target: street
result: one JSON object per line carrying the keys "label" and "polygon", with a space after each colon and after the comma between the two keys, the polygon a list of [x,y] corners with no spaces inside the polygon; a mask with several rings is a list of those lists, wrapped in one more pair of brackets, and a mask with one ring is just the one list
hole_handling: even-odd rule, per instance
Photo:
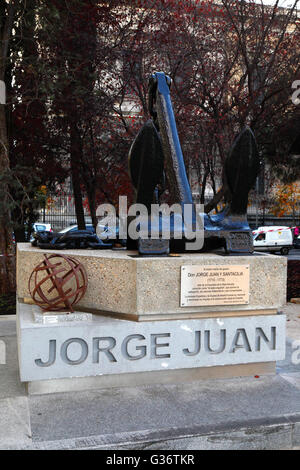
{"label": "street", "polygon": [[291,249],[287,257],[289,261],[290,260],[300,260],[300,249]]}
{"label": "street", "polygon": [[[288,255],[286,256],[288,259],[289,260],[300,260],[300,249],[294,249],[290,250]],[[271,254],[279,256],[285,256],[278,253],[271,253]]]}

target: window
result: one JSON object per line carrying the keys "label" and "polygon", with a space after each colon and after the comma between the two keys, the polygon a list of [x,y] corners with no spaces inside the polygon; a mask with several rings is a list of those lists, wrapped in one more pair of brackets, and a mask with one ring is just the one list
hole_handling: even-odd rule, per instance
{"label": "window", "polygon": [[265,233],[264,233],[257,235],[257,236],[255,240],[257,241],[261,241],[265,240],[265,235],[266,237]]}

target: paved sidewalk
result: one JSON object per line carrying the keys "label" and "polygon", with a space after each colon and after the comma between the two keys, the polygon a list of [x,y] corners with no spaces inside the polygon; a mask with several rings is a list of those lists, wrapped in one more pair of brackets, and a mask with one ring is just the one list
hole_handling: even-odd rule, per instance
{"label": "paved sidewalk", "polygon": [[277,374],[273,376],[210,380],[180,385],[152,385],[140,387],[106,389],[81,392],[26,396],[24,385],[19,382],[18,374],[15,320],[13,316],[0,316],[0,348],[5,343],[7,364],[2,364],[0,355],[0,449],[107,449],[111,450],[132,449],[167,450],[238,449],[295,449],[300,447],[300,362],[300,329],[300,304],[288,304],[282,309],[287,315],[287,348],[286,359],[278,363]]}

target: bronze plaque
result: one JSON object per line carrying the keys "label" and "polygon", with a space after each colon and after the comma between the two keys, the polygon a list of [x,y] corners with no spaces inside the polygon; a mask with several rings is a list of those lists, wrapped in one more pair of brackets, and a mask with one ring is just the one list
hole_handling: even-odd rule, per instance
{"label": "bronze plaque", "polygon": [[181,290],[180,307],[210,306],[225,305],[240,305],[249,303],[249,265],[194,265],[190,266],[181,266]]}

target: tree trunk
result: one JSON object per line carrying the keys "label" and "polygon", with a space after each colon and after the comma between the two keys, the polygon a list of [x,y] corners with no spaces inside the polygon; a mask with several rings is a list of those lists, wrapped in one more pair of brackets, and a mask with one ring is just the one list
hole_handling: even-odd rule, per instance
{"label": "tree trunk", "polygon": [[96,231],[97,224],[98,222],[96,214],[95,194],[95,186],[93,183],[91,190],[87,191],[88,200],[89,204],[90,213],[92,221],[92,223]]}
{"label": "tree trunk", "polygon": [[206,188],[207,180],[209,173],[209,172],[206,168],[202,181],[202,186],[200,198],[200,204],[205,204],[205,192]]}
{"label": "tree trunk", "polygon": [[[12,238],[12,231],[10,213],[8,202],[8,189],[7,184],[1,183],[0,188],[0,294],[7,294],[15,290],[15,251]],[[4,104],[0,104],[0,175],[7,171],[9,168],[8,143],[6,125],[6,121],[5,108]]]}
{"label": "tree trunk", "polygon": [[[16,287],[15,262],[15,249],[13,242],[11,220],[11,216],[8,201],[8,184],[2,182],[0,185],[0,295],[7,294],[15,291]],[[15,7],[18,2],[15,0],[11,0],[11,2],[1,2],[0,35],[0,80],[5,81],[6,63],[9,51],[9,43],[15,12]],[[9,157],[9,146],[7,132],[7,122],[5,104],[0,102],[0,176],[10,169]]]}
{"label": "tree trunk", "polygon": [[72,122],[70,126],[70,148],[71,170],[73,191],[74,201],[77,221],[78,229],[81,230],[85,230],[86,228],[85,221],[83,204],[82,199],[82,193],[80,183],[81,183],[80,176],[80,159],[81,145],[79,132],[77,127],[76,122]]}

